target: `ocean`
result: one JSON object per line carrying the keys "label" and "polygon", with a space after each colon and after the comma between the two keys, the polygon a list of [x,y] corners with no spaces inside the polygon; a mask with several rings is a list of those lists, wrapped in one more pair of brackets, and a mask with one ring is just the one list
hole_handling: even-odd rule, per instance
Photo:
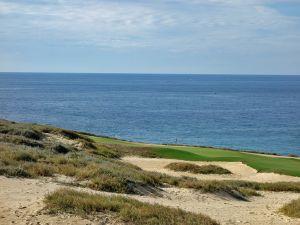
{"label": "ocean", "polygon": [[285,155],[291,153],[300,155],[300,76],[224,75],[121,74],[74,74],[44,73],[0,73],[0,117],[16,121],[49,124],[65,128],[136,141],[159,143],[175,143],[229,148],[241,150],[251,150],[276,153]]}

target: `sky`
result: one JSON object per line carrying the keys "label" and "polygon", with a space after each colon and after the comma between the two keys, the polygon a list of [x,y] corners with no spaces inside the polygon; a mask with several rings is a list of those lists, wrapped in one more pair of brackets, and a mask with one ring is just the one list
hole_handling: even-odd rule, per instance
{"label": "sky", "polygon": [[0,72],[73,72],[126,73],[158,73],[211,74],[295,74],[300,75],[300,0],[138,0],[5,0],[0,0]]}

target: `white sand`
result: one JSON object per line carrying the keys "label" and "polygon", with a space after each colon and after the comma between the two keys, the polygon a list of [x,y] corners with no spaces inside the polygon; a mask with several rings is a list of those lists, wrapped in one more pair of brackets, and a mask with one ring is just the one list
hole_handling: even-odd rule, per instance
{"label": "white sand", "polygon": [[[200,213],[207,215],[223,224],[274,225],[288,224],[293,225],[300,225],[300,219],[292,219],[277,212],[280,207],[294,199],[300,198],[300,194],[292,193],[284,193],[262,192],[263,197],[252,197],[249,202],[239,201],[211,194],[205,194],[195,191],[187,189],[171,188],[166,188],[163,192],[163,197],[155,197],[131,195],[121,195],[133,198],[138,200],[150,203],[156,203],[167,206],[180,208],[191,212]],[[120,223],[116,221],[110,216],[104,214],[92,220],[84,219],[77,216],[65,215],[54,216],[40,213],[44,206],[43,201],[45,195],[63,186],[53,182],[51,179],[40,179],[42,180],[29,179],[7,178],[0,176],[0,224],[49,224],[62,224],[60,225],[73,224],[77,225],[86,224],[104,224],[119,225]],[[74,188],[78,190],[109,195],[120,195],[102,192],[92,191],[90,189]]]}
{"label": "white sand", "polygon": [[48,179],[30,179],[8,178],[0,176],[0,224],[3,225],[17,224],[24,225],[85,225],[93,225],[106,224],[117,225],[121,224],[116,222],[108,215],[99,215],[99,217],[91,220],[81,218],[81,217],[73,215],[60,215],[56,216],[43,213],[42,210],[44,207],[43,198],[49,193],[63,186],[55,183]]}
{"label": "white sand", "polygon": [[159,198],[139,197],[138,199],[145,202],[156,203],[167,206],[176,207],[192,212],[206,214],[223,225],[235,225],[239,224],[256,225],[281,225],[285,224],[294,225],[300,225],[300,219],[293,219],[278,213],[278,210],[285,204],[300,197],[300,194],[290,193],[261,192],[263,197],[252,197],[249,202],[240,201],[236,200],[223,198],[212,194],[205,194],[189,189],[168,188],[163,198]]}
{"label": "white sand", "polygon": [[[130,163],[135,165],[143,169],[143,170],[152,171],[163,173],[174,176],[186,176],[193,177],[204,180],[241,180],[261,182],[279,182],[283,181],[292,182],[300,182],[300,177],[296,177],[284,175],[273,173],[259,173],[254,169],[240,162],[200,162],[179,160],[167,159],[150,158],[132,157],[124,157],[123,160]],[[198,165],[215,165],[220,166],[229,170],[233,174],[221,175],[212,175],[196,174],[185,172],[178,172],[170,170],[165,168],[165,166],[173,162],[185,162],[192,163]]]}

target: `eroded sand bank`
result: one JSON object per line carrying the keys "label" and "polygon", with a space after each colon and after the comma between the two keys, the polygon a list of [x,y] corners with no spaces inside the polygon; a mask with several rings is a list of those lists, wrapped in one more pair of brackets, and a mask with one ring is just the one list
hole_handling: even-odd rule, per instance
{"label": "eroded sand bank", "polygon": [[[157,197],[130,195],[121,195],[131,197],[144,202],[153,203],[158,203],[167,206],[180,208],[191,212],[200,213],[207,215],[223,224],[228,224],[275,225],[280,225],[284,224],[299,225],[300,219],[293,219],[278,213],[278,209],[283,205],[291,200],[299,198],[300,194],[292,193],[284,193],[262,192],[263,197],[252,197],[248,203],[211,194],[204,194],[200,192],[187,189],[171,188],[165,188],[162,193],[163,197]],[[46,194],[64,186],[54,182],[53,179],[28,179],[8,178],[0,176],[0,224],[68,224],[73,224],[77,225],[86,224],[103,224],[120,225],[121,223],[113,219],[111,216],[103,214],[93,219],[83,219],[77,216],[65,215],[54,216],[45,214],[40,211],[44,208],[43,200]],[[78,188],[74,188],[78,190],[109,195],[119,195],[109,193],[93,191],[88,189]]]}

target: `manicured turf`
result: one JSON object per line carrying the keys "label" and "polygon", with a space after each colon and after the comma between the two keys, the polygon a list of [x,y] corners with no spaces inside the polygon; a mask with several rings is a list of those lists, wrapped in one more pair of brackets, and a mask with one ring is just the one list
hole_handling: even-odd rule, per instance
{"label": "manicured turf", "polygon": [[[300,177],[300,159],[274,157],[266,155],[259,155],[236,151],[213,148],[197,147],[185,146],[163,145],[152,145],[152,151],[158,156],[164,158],[178,159],[182,160],[197,161],[219,161],[238,162],[242,162],[253,168],[254,168],[260,172],[273,172]],[[107,138],[99,137],[92,137],[97,142],[110,144],[131,145],[137,145],[142,146],[147,144],[131,142]]]}
{"label": "manicured turf", "polygon": [[242,152],[225,150],[207,148],[183,147],[175,147],[171,148],[162,148],[154,150],[157,155],[164,158],[168,158],[185,160],[196,161],[221,161],[238,162],[242,162],[253,168],[254,168],[260,172],[273,172],[295,176],[300,176],[300,160],[291,158],[282,158],[267,156],[256,155]]}

